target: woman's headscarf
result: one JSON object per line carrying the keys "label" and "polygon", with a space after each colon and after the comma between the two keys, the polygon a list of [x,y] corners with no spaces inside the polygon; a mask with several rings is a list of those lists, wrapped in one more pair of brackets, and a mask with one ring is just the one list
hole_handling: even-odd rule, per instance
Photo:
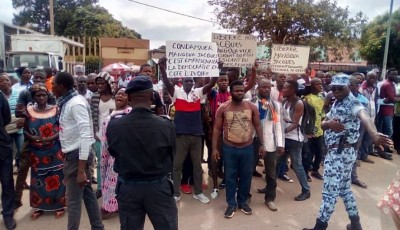
{"label": "woman's headscarf", "polygon": [[33,84],[29,89],[29,90],[31,93],[32,98],[34,98],[35,94],[40,91],[45,91],[48,96],[49,96],[49,92],[46,87],[44,83],[36,83],[38,84]]}

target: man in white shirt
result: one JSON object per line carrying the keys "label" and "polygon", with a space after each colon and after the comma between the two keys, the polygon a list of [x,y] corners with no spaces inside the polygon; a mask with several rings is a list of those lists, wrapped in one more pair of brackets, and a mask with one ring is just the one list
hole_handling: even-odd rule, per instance
{"label": "man in white shirt", "polygon": [[74,79],[72,75],[65,72],[61,72],[55,76],[52,82],[53,88],[53,92],[58,99],[58,104],[60,111],[59,117],[60,129],[59,136],[63,153],[65,153],[64,173],[67,192],[68,222],[68,230],[79,230],[81,214],[81,204],[83,198],[91,225],[91,229],[104,230],[96,197],[90,182],[91,174],[89,168],[93,158],[92,145],[95,141],[93,135],[93,130],[91,126],[90,111],[89,106],[85,98],[77,93],[73,88],[74,83]]}
{"label": "man in white shirt", "polygon": [[[276,189],[277,185],[276,181],[277,177],[276,172],[277,154],[282,155],[284,154],[284,137],[281,120],[281,102],[273,101],[270,96],[272,85],[271,81],[267,79],[262,79],[259,83],[257,101],[254,102],[259,111],[261,123],[262,124],[264,140],[269,140],[264,142],[266,153],[263,157],[264,161],[266,176],[265,175],[266,186],[262,189],[258,189],[258,193],[265,193],[265,204],[271,211],[278,211],[274,202],[276,197]],[[253,142],[254,148],[259,148],[260,144],[258,137],[255,137]]]}

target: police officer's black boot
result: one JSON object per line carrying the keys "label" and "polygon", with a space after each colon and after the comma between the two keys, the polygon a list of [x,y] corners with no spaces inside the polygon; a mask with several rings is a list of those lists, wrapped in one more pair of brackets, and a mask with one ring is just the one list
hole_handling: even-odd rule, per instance
{"label": "police officer's black boot", "polygon": [[328,226],[328,223],[322,222],[321,220],[317,219],[314,228],[305,228],[302,230],[326,230]]}
{"label": "police officer's black boot", "polygon": [[350,216],[351,223],[347,225],[347,230],[362,230],[361,223],[360,225],[360,220],[359,216]]}

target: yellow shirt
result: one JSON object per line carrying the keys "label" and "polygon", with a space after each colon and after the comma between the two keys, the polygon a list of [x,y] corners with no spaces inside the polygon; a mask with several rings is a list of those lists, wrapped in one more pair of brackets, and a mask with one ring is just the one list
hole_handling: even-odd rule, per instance
{"label": "yellow shirt", "polygon": [[315,131],[314,133],[315,137],[318,137],[323,135],[323,131],[321,126],[322,120],[325,116],[324,110],[323,109],[324,103],[324,99],[322,95],[323,94],[316,95],[312,94],[308,94],[310,95],[305,96],[305,101],[311,105],[312,106],[313,106],[316,112]]}

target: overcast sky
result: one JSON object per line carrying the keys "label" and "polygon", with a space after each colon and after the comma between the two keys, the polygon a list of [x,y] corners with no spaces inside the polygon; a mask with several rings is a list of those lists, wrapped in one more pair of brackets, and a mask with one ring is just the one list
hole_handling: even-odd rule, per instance
{"label": "overcast sky", "polygon": [[[151,48],[156,48],[165,43],[165,40],[210,41],[212,32],[227,32],[220,29],[219,26],[212,23],[189,18],[152,8],[132,2],[128,0],[99,0],[99,4],[104,7],[117,19],[121,21],[124,25],[134,29],[141,34],[142,38],[151,40]],[[137,0],[147,4],[209,20],[215,20],[212,7],[207,4],[207,0]],[[390,4],[390,0],[337,0],[338,4],[343,7],[348,6],[350,12],[354,13],[361,11],[365,13],[371,21],[376,16],[389,11]],[[1,0],[0,15],[0,20],[11,23],[13,16],[12,0]],[[400,0],[394,0],[394,10],[400,8]]]}

